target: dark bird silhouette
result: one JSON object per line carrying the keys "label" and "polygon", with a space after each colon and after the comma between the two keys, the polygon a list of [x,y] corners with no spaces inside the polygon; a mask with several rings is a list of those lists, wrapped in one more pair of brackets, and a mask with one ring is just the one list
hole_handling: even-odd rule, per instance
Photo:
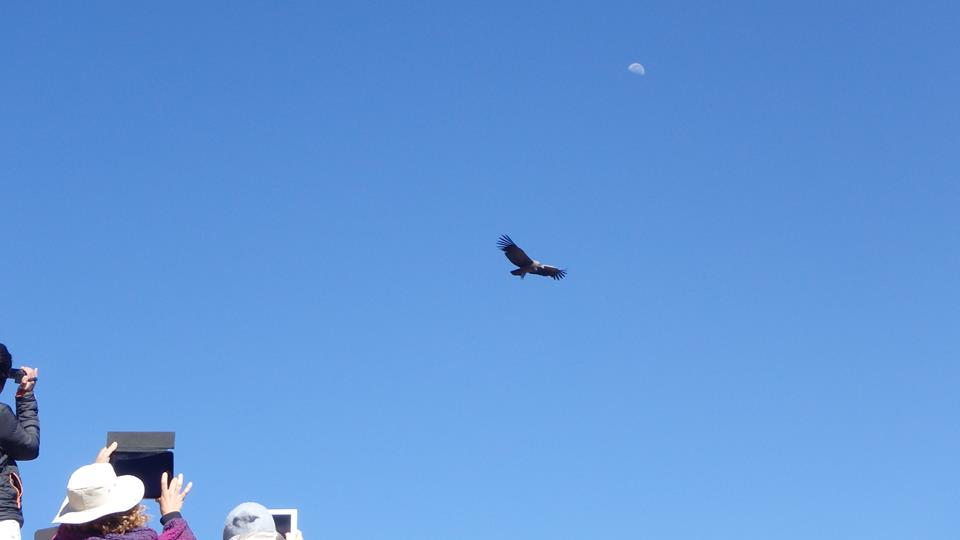
{"label": "dark bird silhouette", "polygon": [[531,258],[506,235],[501,235],[497,244],[499,248],[504,252],[506,256],[518,269],[511,271],[511,274],[524,278],[527,273],[550,277],[556,280],[564,278],[566,274],[566,270],[552,266],[543,264]]}

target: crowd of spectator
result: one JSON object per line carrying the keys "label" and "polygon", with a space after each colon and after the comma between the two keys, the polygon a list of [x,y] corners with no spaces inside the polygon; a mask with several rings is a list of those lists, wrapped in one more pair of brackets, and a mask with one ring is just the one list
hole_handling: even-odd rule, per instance
{"label": "crowd of spectator", "polygon": [[[145,492],[144,482],[134,475],[117,475],[109,460],[117,448],[117,443],[113,442],[99,451],[93,463],[82,466],[75,470],[67,482],[65,498],[52,522],[58,525],[53,540],[197,540],[181,511],[185,499],[192,488],[192,483],[184,483],[183,474],[169,476],[165,471],[161,476],[161,492],[158,499],[161,529],[159,533],[150,526],[143,500]],[[12,356],[5,345],[0,344],[0,393],[9,377],[19,383],[16,394],[16,412],[7,404],[0,404],[0,540],[20,540],[23,523],[21,500],[23,489],[16,461],[36,459],[39,454],[39,418],[36,398],[33,391],[38,379],[38,370],[27,366],[12,371]],[[228,515],[224,523],[223,540],[303,540],[299,530],[280,534],[269,510],[260,504],[249,502],[236,506]]]}

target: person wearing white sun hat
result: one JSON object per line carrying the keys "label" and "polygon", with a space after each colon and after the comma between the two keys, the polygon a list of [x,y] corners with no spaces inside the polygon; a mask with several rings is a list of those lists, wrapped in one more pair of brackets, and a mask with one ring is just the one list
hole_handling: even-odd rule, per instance
{"label": "person wearing white sun hat", "polygon": [[192,482],[183,487],[183,474],[176,476],[168,481],[166,472],[162,476],[162,492],[158,502],[160,507],[163,530],[160,534],[146,526],[148,519],[145,508],[141,503],[144,492],[144,483],[139,479],[131,475],[117,476],[108,459],[117,446],[115,442],[99,452],[95,463],[81,467],[72,474],[67,484],[67,495],[52,522],[60,524],[53,540],[197,540],[180,513],[184,499],[192,487]]}

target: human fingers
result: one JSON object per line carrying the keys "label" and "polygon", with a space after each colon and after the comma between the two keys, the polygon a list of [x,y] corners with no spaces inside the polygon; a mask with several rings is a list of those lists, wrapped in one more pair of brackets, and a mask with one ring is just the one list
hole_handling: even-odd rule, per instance
{"label": "human fingers", "polygon": [[182,500],[180,495],[183,478],[182,474],[180,475],[174,475],[170,478],[168,487],[166,489],[166,495],[173,500]]}
{"label": "human fingers", "polygon": [[27,366],[21,366],[20,370],[23,375],[18,382],[22,391],[31,391],[37,378],[36,375],[36,370]]}
{"label": "human fingers", "polygon": [[183,490],[181,494],[180,495],[181,500],[183,500],[191,490],[193,486],[193,482],[189,482]]}
{"label": "human fingers", "polygon": [[101,449],[98,454],[96,458],[95,463],[108,463],[111,455],[116,449],[119,443],[116,442],[112,442],[107,446]]}

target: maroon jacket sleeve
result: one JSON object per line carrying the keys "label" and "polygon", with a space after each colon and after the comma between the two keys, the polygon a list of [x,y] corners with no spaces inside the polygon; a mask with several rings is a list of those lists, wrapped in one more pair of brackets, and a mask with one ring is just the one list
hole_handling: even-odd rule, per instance
{"label": "maroon jacket sleeve", "polygon": [[159,540],[196,540],[196,539],[186,520],[182,518],[179,512],[172,512],[165,515],[160,519],[163,525],[163,529],[159,536]]}

